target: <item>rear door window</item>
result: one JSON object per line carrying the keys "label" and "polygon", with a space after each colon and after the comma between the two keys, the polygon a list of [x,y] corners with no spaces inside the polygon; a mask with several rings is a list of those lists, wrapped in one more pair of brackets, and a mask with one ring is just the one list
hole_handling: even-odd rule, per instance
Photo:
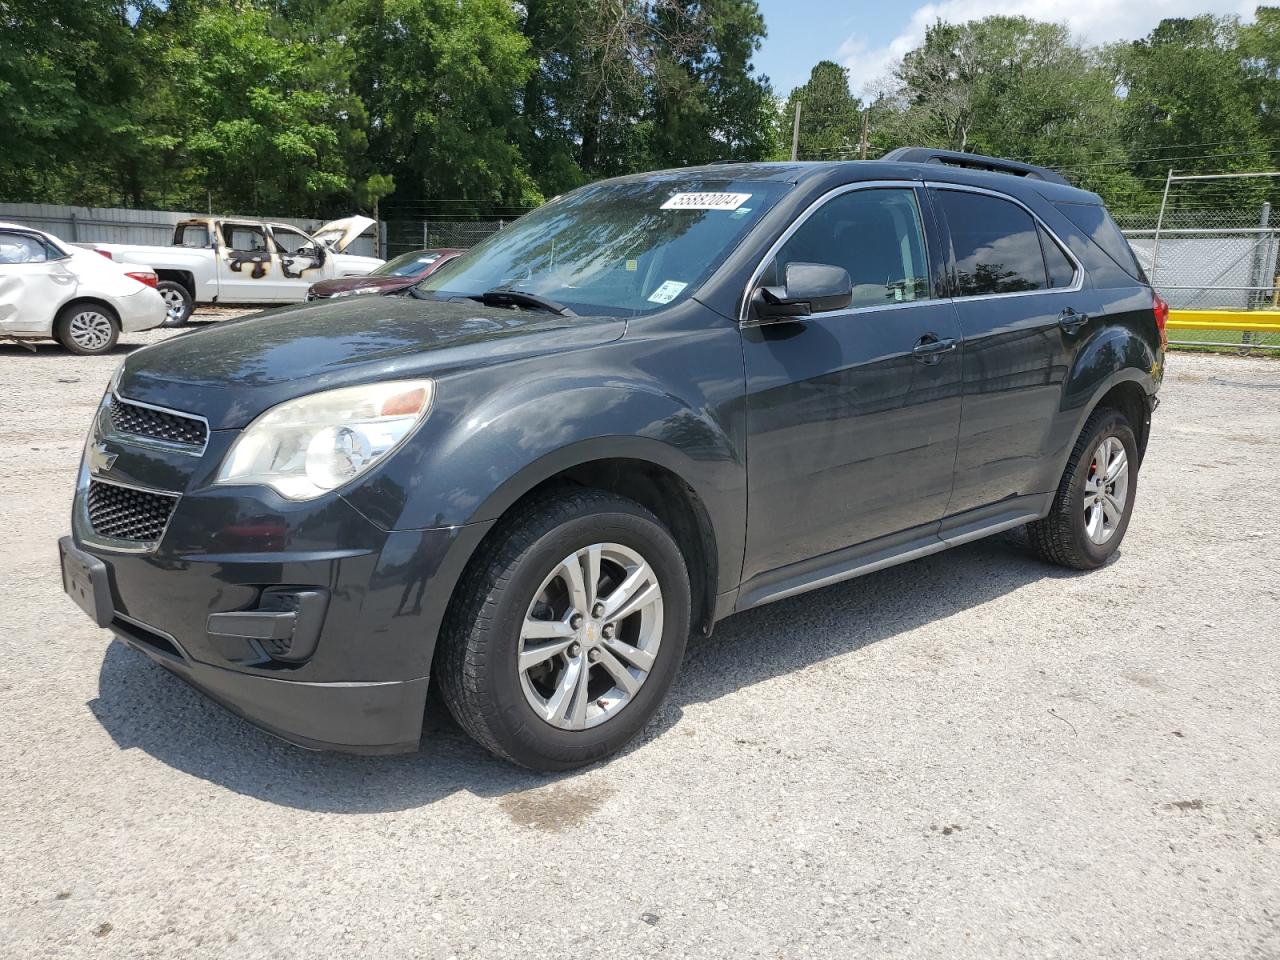
{"label": "rear door window", "polygon": [[985,194],[942,189],[935,194],[947,218],[955,257],[958,296],[974,296],[1033,291],[1048,289],[1049,283],[1036,223],[1029,213],[1015,203]]}
{"label": "rear door window", "polygon": [[224,243],[229,250],[240,252],[265,252],[267,248],[265,231],[261,226],[246,224],[222,224],[222,230]]}
{"label": "rear door window", "polygon": [[1040,239],[1048,274],[1049,286],[1054,289],[1061,289],[1070,287],[1075,283],[1076,266],[1048,232],[1040,228]]}
{"label": "rear door window", "polygon": [[0,264],[16,264],[45,262],[51,259],[48,249],[44,243],[33,235],[14,232],[0,232]]}

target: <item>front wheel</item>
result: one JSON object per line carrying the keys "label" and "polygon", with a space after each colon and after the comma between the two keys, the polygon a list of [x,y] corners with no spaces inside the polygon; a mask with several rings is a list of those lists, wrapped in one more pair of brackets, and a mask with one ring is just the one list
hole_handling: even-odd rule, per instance
{"label": "front wheel", "polygon": [[602,491],[582,490],[536,503],[485,547],[460,584],[441,638],[439,681],[450,711],[472,737],[497,755],[538,771],[568,770],[615,754],[654,715],[673,683],[683,657],[689,627],[690,590],[687,570],[677,545],[656,517],[638,504]]}
{"label": "front wheel", "polygon": [[172,281],[160,281],[157,285],[157,290],[161,295],[164,301],[166,309],[165,318],[162,323],[161,327],[177,327],[186,324],[194,308],[194,301],[190,293],[183,284]]}
{"label": "front wheel", "polygon": [[1135,500],[1137,483],[1137,445],[1131,425],[1119,411],[1104,409],[1094,413],[1086,423],[1069,460],[1049,515],[1028,525],[1029,540],[1036,551],[1044,560],[1074,569],[1087,570],[1102,566],[1118,548],[1127,529]]}

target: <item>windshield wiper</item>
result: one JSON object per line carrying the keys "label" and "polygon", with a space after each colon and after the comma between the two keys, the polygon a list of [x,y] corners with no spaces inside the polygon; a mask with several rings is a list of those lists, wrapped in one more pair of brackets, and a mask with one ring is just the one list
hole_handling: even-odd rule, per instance
{"label": "windshield wiper", "polygon": [[470,295],[470,299],[492,306],[509,306],[530,307],[547,311],[562,316],[571,317],[576,316],[575,312],[563,304],[545,297],[507,287],[497,287],[476,295]]}

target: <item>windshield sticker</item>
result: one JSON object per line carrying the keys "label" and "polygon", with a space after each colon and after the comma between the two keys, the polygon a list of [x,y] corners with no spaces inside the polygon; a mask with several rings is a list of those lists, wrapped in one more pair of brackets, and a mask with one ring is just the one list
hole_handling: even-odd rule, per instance
{"label": "windshield sticker", "polygon": [[669,280],[661,284],[648,298],[649,302],[661,304],[665,304],[670,302],[678,296],[688,284],[684,282]]}
{"label": "windshield sticker", "polygon": [[678,193],[673,195],[662,204],[660,209],[724,210],[729,211],[735,210],[750,198],[752,194],[740,193],[708,192],[706,193]]}

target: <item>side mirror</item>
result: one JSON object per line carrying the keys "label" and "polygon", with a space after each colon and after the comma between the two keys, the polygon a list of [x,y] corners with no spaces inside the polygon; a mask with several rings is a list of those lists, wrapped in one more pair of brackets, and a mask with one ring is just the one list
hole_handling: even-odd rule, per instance
{"label": "side mirror", "polygon": [[752,300],[757,318],[763,322],[806,316],[815,313],[844,309],[851,304],[853,293],[851,280],[845,268],[827,264],[792,262],[786,266],[784,283],[780,286],[764,286],[757,288],[753,295]]}

